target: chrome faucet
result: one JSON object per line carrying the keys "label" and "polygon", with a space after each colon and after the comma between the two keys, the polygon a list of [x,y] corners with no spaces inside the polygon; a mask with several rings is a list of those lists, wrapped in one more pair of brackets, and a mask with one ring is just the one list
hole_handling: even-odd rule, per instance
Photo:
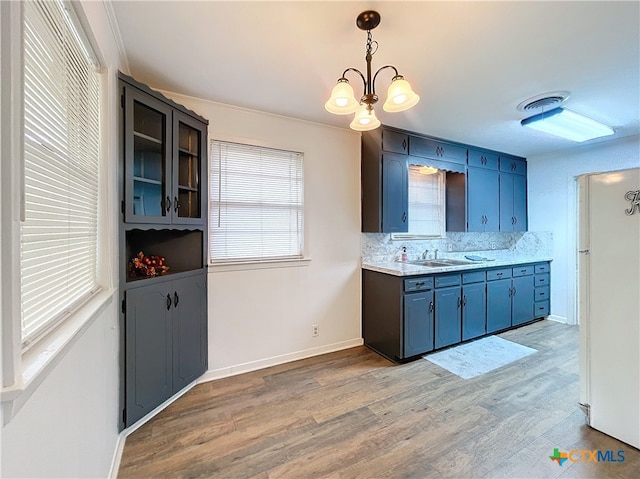
{"label": "chrome faucet", "polygon": [[422,259],[424,260],[428,259],[428,255],[429,251],[428,249],[426,250],[422,253]]}
{"label": "chrome faucet", "polygon": [[438,259],[438,249],[435,249],[434,252],[434,259]]}

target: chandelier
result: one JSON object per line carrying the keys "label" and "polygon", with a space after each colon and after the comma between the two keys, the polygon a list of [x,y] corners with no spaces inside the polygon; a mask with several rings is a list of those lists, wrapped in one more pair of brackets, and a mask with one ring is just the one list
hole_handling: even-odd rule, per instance
{"label": "chandelier", "polygon": [[[378,48],[378,43],[372,39],[371,31],[379,25],[381,16],[378,12],[369,10],[361,13],[355,21],[358,28],[367,32],[366,55],[366,76],[356,68],[347,68],[337,82],[331,93],[331,97],[325,104],[325,109],[331,113],[339,115],[356,114],[349,127],[358,131],[368,131],[379,127],[381,123],[376,117],[373,105],[379,100],[375,90],[375,83],[377,75],[383,70],[392,69],[395,73],[387,92],[387,98],[382,108],[387,112],[398,112],[406,110],[417,104],[420,97],[412,90],[410,85],[393,65],[384,65],[376,71],[372,79],[371,72],[371,61]],[[364,87],[364,93],[358,102],[355,97],[354,91],[345,75],[350,71],[356,73],[361,77]]]}

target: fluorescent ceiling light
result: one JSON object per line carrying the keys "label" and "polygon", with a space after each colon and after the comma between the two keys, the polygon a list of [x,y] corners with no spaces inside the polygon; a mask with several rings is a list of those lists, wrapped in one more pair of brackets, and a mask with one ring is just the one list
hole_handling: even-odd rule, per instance
{"label": "fluorescent ceiling light", "polygon": [[521,125],[535,129],[539,131],[574,141],[579,142],[614,134],[614,130],[608,126],[579,114],[569,110],[560,107],[549,111],[538,114],[522,120]]}

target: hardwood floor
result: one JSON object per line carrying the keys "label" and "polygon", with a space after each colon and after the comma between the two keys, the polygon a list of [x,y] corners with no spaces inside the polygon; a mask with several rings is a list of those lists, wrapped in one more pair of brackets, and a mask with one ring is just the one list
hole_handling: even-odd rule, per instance
{"label": "hardwood floor", "polygon": [[[245,478],[452,478],[471,477],[510,478],[523,477],[566,478],[591,477],[632,478],[640,472],[640,451],[587,427],[578,403],[578,328],[545,320],[499,335],[539,351],[497,370],[466,381],[423,359],[396,366],[362,346],[199,385],[127,438],[118,478],[178,477]],[[565,462],[561,467],[549,458],[556,448],[565,453],[575,449],[624,451],[625,462]]]}

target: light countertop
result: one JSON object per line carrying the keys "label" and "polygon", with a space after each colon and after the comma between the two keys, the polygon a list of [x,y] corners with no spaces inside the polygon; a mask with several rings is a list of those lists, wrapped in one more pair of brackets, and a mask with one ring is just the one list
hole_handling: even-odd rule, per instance
{"label": "light countertop", "polygon": [[425,275],[449,272],[462,272],[470,270],[499,267],[506,267],[524,264],[552,261],[552,258],[545,256],[521,256],[501,255],[494,258],[487,258],[490,260],[474,262],[471,264],[430,267],[398,261],[377,261],[363,260],[362,265],[362,269],[398,276],[404,276]]}

